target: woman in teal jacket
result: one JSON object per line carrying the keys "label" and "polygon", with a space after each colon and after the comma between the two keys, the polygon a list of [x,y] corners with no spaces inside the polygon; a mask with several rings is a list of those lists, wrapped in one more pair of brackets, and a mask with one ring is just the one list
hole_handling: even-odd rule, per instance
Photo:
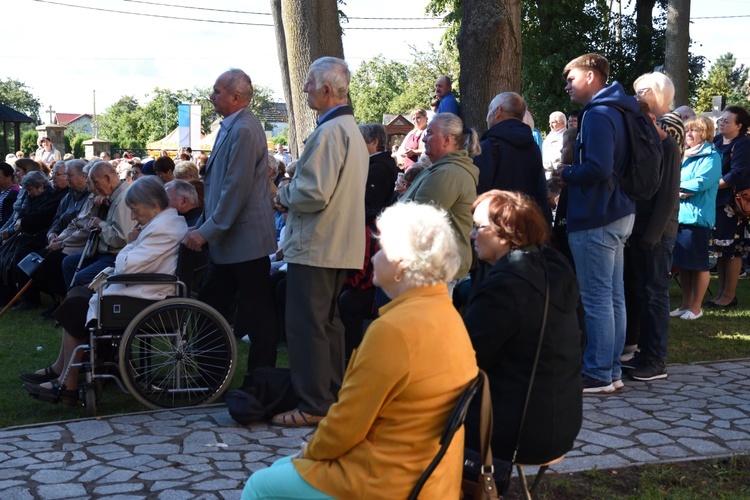
{"label": "woman in teal jacket", "polygon": [[721,176],[721,158],[711,141],[714,134],[714,124],[708,117],[695,117],[685,122],[686,134],[686,147],[681,173],[680,189],[679,228],[673,253],[673,267],[678,269],[681,281],[682,297],[682,305],[671,312],[670,316],[686,320],[695,320],[704,315],[701,306],[710,279],[708,254],[711,231],[716,218],[715,203]]}

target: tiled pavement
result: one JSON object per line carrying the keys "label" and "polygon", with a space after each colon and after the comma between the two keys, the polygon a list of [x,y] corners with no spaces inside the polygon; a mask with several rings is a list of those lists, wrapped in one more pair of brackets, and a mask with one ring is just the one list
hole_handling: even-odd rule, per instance
{"label": "tiled pavement", "polygon": [[[210,498],[238,498],[245,480],[254,471],[264,467],[278,458],[296,452],[301,442],[311,431],[306,429],[284,429],[258,424],[245,428],[234,424],[223,407],[213,406],[187,410],[150,412],[88,420],[72,421],[0,430],[0,499],[45,498],[148,498],[165,499]],[[553,470],[563,472],[622,467],[629,465],[750,453],[750,359],[709,364],[669,366],[669,379],[651,383],[627,382],[624,390],[609,396],[586,396],[584,400],[584,423],[574,450]]]}

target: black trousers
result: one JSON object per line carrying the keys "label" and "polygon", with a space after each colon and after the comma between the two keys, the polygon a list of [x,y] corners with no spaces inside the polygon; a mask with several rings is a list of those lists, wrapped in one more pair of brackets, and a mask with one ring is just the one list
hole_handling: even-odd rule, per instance
{"label": "black trousers", "polygon": [[[258,259],[232,264],[211,264],[205,284],[199,292],[198,299],[212,306],[220,312],[234,328],[235,337],[240,338],[247,334],[251,342],[247,364],[247,376],[251,378],[254,368],[270,366],[275,367],[277,352],[277,342],[276,319],[274,313],[274,304],[271,294],[269,277],[270,269],[270,261],[267,256]],[[233,319],[230,315],[236,300],[236,312]]]}
{"label": "black trousers", "polygon": [[315,267],[288,263],[287,279],[286,332],[292,382],[295,391],[300,400],[299,410],[315,415],[325,415],[330,407],[337,399],[344,375],[344,327],[339,317],[337,300],[346,276],[346,270]]}

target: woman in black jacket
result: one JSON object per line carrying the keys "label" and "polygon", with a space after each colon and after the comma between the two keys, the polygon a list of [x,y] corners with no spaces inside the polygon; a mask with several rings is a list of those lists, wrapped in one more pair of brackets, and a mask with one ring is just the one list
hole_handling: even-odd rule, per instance
{"label": "woman in black jacket", "polygon": [[[549,284],[549,310],[534,382],[521,436],[516,462],[530,464],[541,464],[559,457],[572,448],[582,422],[581,335],[576,311],[579,295],[577,280],[564,255],[543,243],[548,239],[549,228],[537,204],[528,196],[513,192],[493,190],[479,196],[473,205],[474,227],[471,234],[478,258],[488,265],[472,290],[464,317],[476,354],[479,367],[488,373],[494,414],[492,450],[495,459],[510,462],[518,439],[518,433],[541,330],[547,289]],[[478,446],[479,398],[475,398],[466,421],[466,447],[476,450]]]}

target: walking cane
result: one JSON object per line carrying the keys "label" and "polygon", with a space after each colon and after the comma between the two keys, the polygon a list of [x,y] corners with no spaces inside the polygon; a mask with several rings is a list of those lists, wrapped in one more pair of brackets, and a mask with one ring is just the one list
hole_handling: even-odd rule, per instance
{"label": "walking cane", "polygon": [[40,267],[44,259],[38,254],[33,252],[25,257],[18,265],[30,278],[26,284],[22,288],[0,312],[0,317],[2,317],[23,295],[29,288],[33,282],[32,274]]}
{"label": "walking cane", "polygon": [[70,283],[69,282],[68,287],[72,286],[73,282],[74,282],[77,275],[80,271],[82,269],[83,263],[86,258],[86,256],[90,253],[91,247],[94,243],[98,244],[98,240],[96,237],[101,230],[100,228],[95,228],[90,230],[85,247],[84,248]]}

